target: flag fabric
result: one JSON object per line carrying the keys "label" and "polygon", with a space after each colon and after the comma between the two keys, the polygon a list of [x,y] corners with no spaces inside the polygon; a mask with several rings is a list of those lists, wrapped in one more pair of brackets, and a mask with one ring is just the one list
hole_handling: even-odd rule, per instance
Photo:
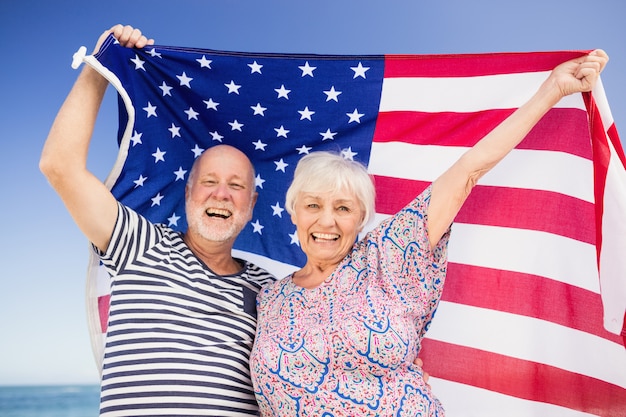
{"label": "flag fabric", "polygon": [[[193,160],[204,150],[217,144],[232,144],[246,153],[255,165],[258,198],[253,217],[236,242],[236,254],[262,266],[280,278],[304,264],[293,225],[284,208],[284,197],[298,159],[311,151],[330,150],[366,164],[377,185],[376,222],[390,216],[420,192],[467,149],[532,96],[553,67],[586,51],[437,55],[327,55],[243,53],[152,45],[141,50],[122,48],[111,36],[95,56],[77,56],[106,76],[119,92],[119,156],[106,182],[117,199],[154,221],[185,231],[184,188]],[[448,278],[441,302],[420,353],[435,393],[451,416],[626,416],[626,353],[623,340],[626,299],[626,160],[601,81],[593,92],[565,97],[544,117],[517,148],[479,182],[456,219],[450,240]],[[100,364],[108,309],[108,277],[93,257],[88,275],[88,308],[95,356]]]}

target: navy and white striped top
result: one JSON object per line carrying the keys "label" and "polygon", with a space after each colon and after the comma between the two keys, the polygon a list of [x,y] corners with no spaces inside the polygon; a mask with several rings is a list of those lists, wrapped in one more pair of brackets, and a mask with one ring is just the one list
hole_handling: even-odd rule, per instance
{"label": "navy and white striped top", "polygon": [[250,263],[239,260],[243,267],[239,274],[224,276],[217,275],[195,256],[184,242],[182,234],[162,225],[155,225],[120,203],[117,222],[107,252],[98,254],[111,276],[111,299],[103,367],[100,416],[176,415],[231,416],[256,415],[258,411],[253,392],[249,369],[249,359],[256,328],[256,296],[261,286],[275,280],[268,272]]}

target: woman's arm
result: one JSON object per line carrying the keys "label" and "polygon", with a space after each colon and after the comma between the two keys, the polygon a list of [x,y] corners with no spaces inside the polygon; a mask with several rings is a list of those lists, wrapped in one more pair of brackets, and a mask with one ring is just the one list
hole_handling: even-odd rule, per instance
{"label": "woman's arm", "polygon": [[568,61],[556,67],[528,102],[524,104],[459,158],[452,166],[433,182],[431,199],[428,211],[428,230],[431,248],[434,247],[453,221],[464,202],[479,179],[490,170],[524,139],[527,134],[546,113],[565,96],[579,92],[591,91],[608,60],[607,54],[601,50],[595,50],[588,55]]}

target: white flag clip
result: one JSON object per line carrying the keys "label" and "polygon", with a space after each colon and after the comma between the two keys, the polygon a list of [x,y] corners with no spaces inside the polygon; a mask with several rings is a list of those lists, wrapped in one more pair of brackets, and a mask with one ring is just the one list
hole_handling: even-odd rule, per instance
{"label": "white flag clip", "polygon": [[73,69],[77,69],[82,63],[86,55],[86,50],[87,50],[85,46],[81,46],[78,50],[78,51],[74,53],[72,63],[71,65]]}

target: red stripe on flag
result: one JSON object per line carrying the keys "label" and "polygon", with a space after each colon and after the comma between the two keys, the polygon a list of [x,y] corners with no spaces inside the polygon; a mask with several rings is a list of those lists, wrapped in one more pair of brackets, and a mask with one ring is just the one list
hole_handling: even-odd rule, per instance
{"label": "red stripe on flag", "polygon": [[103,296],[99,296],[97,300],[99,317],[100,319],[100,324],[102,331],[102,333],[106,333],[108,322],[108,317],[110,305],[110,295],[105,295]]}
{"label": "red stripe on flag", "polygon": [[[548,232],[591,244],[595,243],[595,225],[588,220],[594,218],[594,205],[578,199],[554,192],[515,188],[480,186],[475,187],[454,222],[516,228]],[[428,186],[428,182],[379,176],[375,176],[375,182],[378,193],[376,201],[376,212],[384,214],[395,213],[407,204],[415,195]]]}
{"label": "red stripe on flag", "polygon": [[626,415],[626,390],[613,384],[590,377],[547,365],[438,341],[426,338],[423,342],[423,349],[420,355],[424,362],[424,368],[432,376],[497,392],[524,399],[552,404],[605,417],[622,417]]}
{"label": "red stripe on flag", "polygon": [[[598,336],[620,345],[623,344],[620,337],[605,330],[603,326],[603,316],[602,303],[600,295],[572,285],[534,275],[455,263],[450,262],[442,299],[446,301],[536,318]],[[585,306],[584,309],[577,306]]]}
{"label": "red stripe on flag", "polygon": [[430,185],[430,182],[374,175],[374,180],[376,192],[376,198],[375,207],[377,213],[388,215],[392,215],[396,213],[412,200],[415,196],[419,194]]}
{"label": "red stripe on flag", "polygon": [[444,55],[403,55],[393,54],[385,55],[385,78],[398,77],[435,77],[433,78],[476,76],[544,71],[549,71],[562,62],[578,57],[589,51],[560,51],[558,52],[533,52],[478,54]]}
{"label": "red stripe on flag", "polygon": [[413,111],[403,111],[383,112],[379,113],[373,142],[385,142],[396,141],[424,145],[455,146],[470,147],[499,124],[503,120],[514,111],[510,109],[482,111],[471,113],[458,113],[448,112],[432,113]]}
{"label": "red stripe on flag", "polygon": [[[583,95],[589,114],[589,121],[590,129],[594,138],[592,142],[593,150],[594,177],[596,208],[597,240],[596,249],[597,253],[598,265],[600,265],[600,255],[602,251],[603,233],[604,197],[608,172],[608,167],[611,162],[611,152],[608,141],[610,140],[617,155],[622,167],[626,168],[626,159],[617,130],[614,123],[606,130],[600,112],[593,97],[589,92]],[[623,337],[623,345],[626,346],[626,312],[621,334]],[[613,163],[616,163],[615,158],[613,158]],[[615,277],[612,279],[619,279]]]}
{"label": "red stripe on flag", "polygon": [[626,168],[626,156],[619,137],[615,124],[612,124],[607,131],[607,133],[613,144],[616,152],[623,166]]}
{"label": "red stripe on flag", "polygon": [[[514,109],[505,109],[466,113],[454,113],[390,112],[380,113],[378,119],[373,142],[384,142],[399,141],[413,144],[426,145],[470,147],[492,130],[508,116],[512,113]],[[565,109],[555,108],[548,112],[517,147],[519,149],[559,151],[582,157],[591,160],[592,156],[586,112],[578,109]]]}
{"label": "red stripe on flag", "polygon": [[594,177],[595,214],[596,226],[596,248],[598,264],[599,264],[602,247],[603,235],[602,222],[604,210],[604,196],[609,163],[611,158],[609,146],[598,107],[590,93],[583,93],[589,116],[589,127],[594,138],[592,142]]}

